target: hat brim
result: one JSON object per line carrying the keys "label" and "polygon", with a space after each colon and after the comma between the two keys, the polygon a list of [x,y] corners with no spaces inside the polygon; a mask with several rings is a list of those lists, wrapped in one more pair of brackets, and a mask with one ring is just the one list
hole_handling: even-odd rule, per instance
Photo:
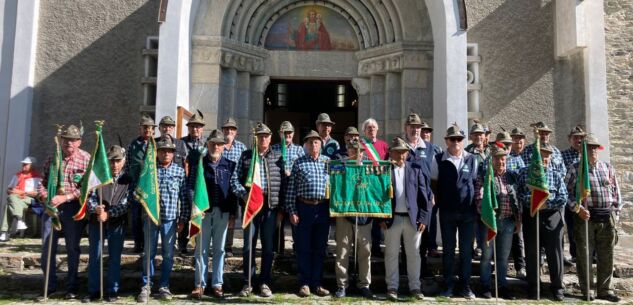
{"label": "hat brim", "polygon": [[195,124],[205,126],[206,124],[202,122],[196,121],[191,121],[187,123],[186,126],[189,126]]}
{"label": "hat brim", "polygon": [[511,137],[519,137],[526,138],[526,135],[524,134],[511,134]]}
{"label": "hat brim", "polygon": [[410,149],[408,147],[396,146],[398,147],[393,147],[388,150],[390,151],[404,151],[408,152]]}
{"label": "hat brim", "polygon": [[328,124],[335,125],[335,122],[331,121],[318,121],[317,119],[316,124]]}
{"label": "hat brim", "polygon": [[538,128],[538,132],[542,132],[540,131],[552,133],[554,131],[548,128]]}
{"label": "hat brim", "polygon": [[81,138],[81,136],[77,136],[65,135],[61,135],[61,138],[66,139],[76,140],[80,140]]}
{"label": "hat brim", "polygon": [[117,155],[108,155],[107,158],[109,160],[121,160],[125,159],[125,156]]}
{"label": "hat brim", "polygon": [[255,132],[255,135],[270,135],[273,133],[266,131],[258,131],[260,132]]}
{"label": "hat brim", "polygon": [[165,146],[161,147],[157,147],[157,150],[170,150],[175,151],[176,149],[175,144],[172,148],[172,146],[167,147]]}
{"label": "hat brim", "polygon": [[304,143],[311,139],[317,139],[322,142],[322,139],[320,137],[316,136],[311,136],[307,137],[304,137],[303,141]]}
{"label": "hat brim", "polygon": [[176,126],[176,123],[174,122],[160,122],[159,125],[174,126]]}
{"label": "hat brim", "polygon": [[448,135],[444,137],[444,139],[455,138],[465,139],[465,136],[461,135]]}
{"label": "hat brim", "polygon": [[207,140],[207,143],[213,143],[222,144],[226,144],[226,141],[224,139],[215,138]]}

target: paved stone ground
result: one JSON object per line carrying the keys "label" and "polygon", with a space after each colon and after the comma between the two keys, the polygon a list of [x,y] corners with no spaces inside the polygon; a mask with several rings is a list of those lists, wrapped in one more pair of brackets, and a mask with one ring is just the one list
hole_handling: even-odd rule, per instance
{"label": "paved stone ground", "polygon": [[[225,300],[218,300],[207,297],[200,302],[247,304],[287,303],[304,304],[317,304],[321,303],[336,304],[348,303],[377,304],[388,303],[384,294],[384,262],[379,258],[373,258],[372,270],[373,278],[372,289],[377,293],[378,299],[370,302],[358,297],[351,297],[340,299],[312,297],[305,299],[300,298],[293,293],[297,290],[295,260],[287,249],[286,256],[276,258],[275,262],[273,290],[276,292],[274,298],[266,299],[258,297],[238,298],[235,293],[241,288],[241,258],[235,257],[227,258],[225,265],[225,288],[228,292]],[[41,240],[30,238],[19,238],[0,245],[0,304],[37,303],[36,298],[43,285],[43,277],[39,268]],[[617,293],[624,297],[623,304],[633,304],[633,246],[633,235],[623,233],[616,248],[616,266],[614,282]],[[132,241],[126,241],[122,266],[122,298],[116,304],[136,304],[134,298],[138,292],[139,278],[139,256],[131,253]],[[187,299],[187,294],[193,287],[192,256],[177,257],[172,275],[171,288],[176,297],[170,303],[181,304],[200,303]],[[431,258],[429,265],[435,277],[426,278],[423,282],[423,290],[429,295],[437,295],[442,285],[441,270],[441,260]],[[581,303],[574,266],[566,269],[565,283],[568,292],[566,303]],[[434,297],[428,297],[423,303],[464,304],[495,304],[495,300],[485,300],[469,301],[458,298],[447,299]],[[542,291],[544,300],[540,302],[523,300],[508,302],[500,300],[498,304],[533,304],[548,303],[549,296],[547,287],[549,278],[544,267],[542,276],[543,286]],[[515,270],[509,269],[509,286],[518,298],[525,297],[526,283],[514,278]],[[324,284],[333,290],[335,286],[333,270],[333,257],[326,259],[325,267]],[[60,239],[58,266],[60,282],[64,282],[66,269],[63,240]],[[80,266],[80,282],[85,293],[87,255],[83,254]],[[477,292],[478,284],[478,261],[473,263],[473,287]],[[49,304],[74,304],[80,301],[64,301],[58,296],[49,300]],[[234,251],[238,253],[242,245],[241,232],[238,230]],[[406,276],[401,276],[401,293],[406,294]],[[82,253],[87,253],[87,237],[82,242]],[[291,241],[287,233],[286,248],[291,250]],[[415,301],[404,295],[401,301],[405,303]],[[151,300],[151,304],[161,304],[167,301]],[[336,245],[330,240],[330,250]],[[355,295],[353,288],[348,294]],[[621,232],[629,232],[627,227]]]}

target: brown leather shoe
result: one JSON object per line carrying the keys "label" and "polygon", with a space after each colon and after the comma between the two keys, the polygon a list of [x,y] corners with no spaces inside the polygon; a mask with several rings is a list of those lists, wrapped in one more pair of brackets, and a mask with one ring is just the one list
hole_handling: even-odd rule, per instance
{"label": "brown leather shoe", "polygon": [[329,295],[330,293],[329,291],[321,286],[318,286],[315,291],[315,294],[318,296],[323,297]]}
{"label": "brown leather shoe", "polygon": [[200,287],[197,287],[191,292],[190,297],[190,298],[195,299],[200,299],[203,297],[204,293],[204,288]]}
{"label": "brown leather shoe", "polygon": [[222,287],[213,287],[212,290],[212,295],[217,298],[223,298],[223,296],[224,296]]}

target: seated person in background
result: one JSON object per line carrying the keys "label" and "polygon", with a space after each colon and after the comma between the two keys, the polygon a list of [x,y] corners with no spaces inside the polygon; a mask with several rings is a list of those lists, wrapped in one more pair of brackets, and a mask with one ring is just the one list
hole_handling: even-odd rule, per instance
{"label": "seated person in background", "polygon": [[21,230],[28,229],[24,220],[24,211],[30,206],[37,194],[37,189],[41,181],[41,177],[39,173],[33,169],[33,163],[35,163],[35,158],[31,157],[26,157],[22,162],[21,170],[13,177],[8,187],[8,197],[7,204],[3,207],[5,210],[3,214],[2,225],[0,232],[0,241],[4,242],[9,240],[9,220],[12,220],[11,233]]}

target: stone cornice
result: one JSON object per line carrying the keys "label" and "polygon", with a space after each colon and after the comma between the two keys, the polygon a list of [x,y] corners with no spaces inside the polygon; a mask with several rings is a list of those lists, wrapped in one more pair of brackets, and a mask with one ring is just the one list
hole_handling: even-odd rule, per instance
{"label": "stone cornice", "polygon": [[361,51],[354,53],[359,61],[358,72],[358,76],[369,76],[378,74],[382,74],[390,72],[401,72],[405,69],[432,69],[432,44],[415,42],[399,42],[388,45]]}
{"label": "stone cornice", "polygon": [[232,68],[240,71],[249,72],[256,75],[263,75],[265,68],[264,60],[268,57],[268,53],[265,49],[224,38],[208,36],[194,36],[192,40],[192,64],[216,64],[226,68]]}

